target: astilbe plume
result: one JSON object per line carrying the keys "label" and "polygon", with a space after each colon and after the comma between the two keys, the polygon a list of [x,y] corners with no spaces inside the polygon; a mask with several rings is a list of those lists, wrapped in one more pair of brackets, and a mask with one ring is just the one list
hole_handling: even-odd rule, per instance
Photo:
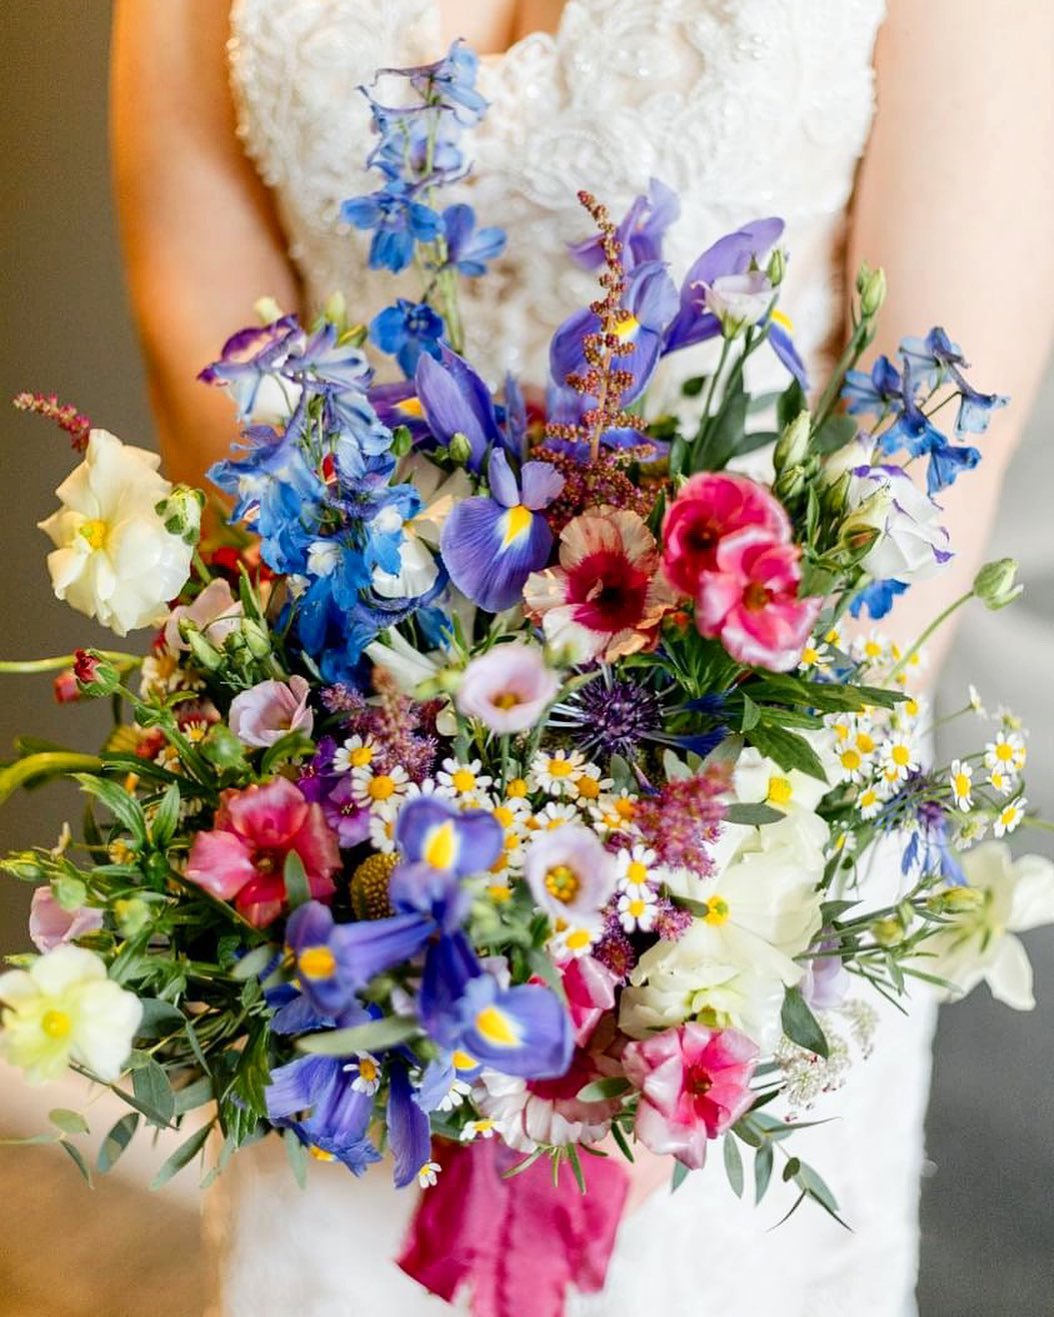
{"label": "astilbe plume", "polygon": [[667,782],[652,796],[643,797],[638,803],[635,821],[647,842],[655,851],[664,865],[688,867],[704,877],[714,870],[708,847],[717,840],[725,810],[719,796],[729,787],[728,772],[715,766],[693,776]]}
{"label": "astilbe plume", "polygon": [[534,459],[549,462],[564,476],[565,483],[559,495],[547,507],[544,514],[554,536],[558,536],[569,522],[588,508],[606,506],[635,512],[646,520],[654,506],[654,496],[648,488],[640,488],[631,481],[624,468],[632,460],[648,460],[654,457],[654,447],[647,443],[637,447],[601,453],[585,465],[571,454],[544,446],[532,453]]}
{"label": "astilbe plume", "polygon": [[410,729],[428,724],[422,706],[400,691],[394,678],[388,670],[379,666],[373,669],[374,700],[370,701],[359,691],[340,684],[327,688],[322,694],[322,701],[329,712],[340,714],[348,732],[373,739],[377,748],[377,767],[384,772],[396,765],[401,766],[413,781],[420,783],[429,775],[436,756],[437,742],[432,735],[422,735]]}
{"label": "astilbe plume", "polygon": [[20,411],[34,413],[54,422],[70,436],[72,449],[82,454],[87,449],[91,428],[91,420],[71,404],[60,404],[56,394],[47,395],[29,392],[19,392],[12,401],[15,408]]}

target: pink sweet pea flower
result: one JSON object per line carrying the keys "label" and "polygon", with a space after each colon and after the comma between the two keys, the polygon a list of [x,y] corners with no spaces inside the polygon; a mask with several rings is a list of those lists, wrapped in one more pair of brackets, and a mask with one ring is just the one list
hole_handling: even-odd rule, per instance
{"label": "pink sweet pea flower", "polygon": [[243,614],[242,603],[233,597],[230,586],[224,578],[217,577],[206,586],[191,604],[178,606],[171,611],[163,631],[165,644],[173,651],[186,651],[189,647],[179,634],[179,622],[184,619],[192,623],[215,648],[221,648],[228,636],[238,628]]}
{"label": "pink sweet pea flower", "polygon": [[753,1101],[749,1085],[758,1056],[758,1048],[748,1037],[733,1029],[713,1030],[696,1023],[688,1023],[626,1046],[622,1058],[626,1076],[641,1093],[635,1125],[636,1137],[655,1154],[670,1154],[693,1170],[705,1164],[707,1140],[717,1138],[741,1117]]}
{"label": "pink sweet pea flower", "polygon": [[198,833],[191,848],[185,876],[221,900],[234,900],[237,910],[258,927],[265,927],[280,915],[285,901],[284,867],[287,854],[295,850],[303,864],[312,898],[326,901],[335,891],[332,875],[341,867],[336,837],[326,822],[320,805],[308,802],[298,787],[282,777],[265,784],[224,792],[211,831]]}
{"label": "pink sweet pea flower", "polygon": [[245,745],[253,747],[270,747],[291,731],[301,731],[309,737],[313,729],[313,713],[307,704],[311,686],[302,676],[293,675],[287,684],[276,680],[264,681],[238,695],[231,704],[229,716],[230,729]]}
{"label": "pink sweet pea flower", "polygon": [[47,953],[59,945],[71,942],[84,935],[99,930],[103,925],[102,911],[88,907],[82,907],[74,911],[67,911],[56,900],[50,887],[45,886],[35,889],[31,902],[29,921],[29,935],[34,944],[41,953]]}
{"label": "pink sweet pea flower", "polygon": [[789,670],[798,664],[823,602],[818,598],[799,598],[800,570],[800,550],[796,545],[774,541],[766,530],[758,527],[724,538],[717,547],[714,570],[701,572],[696,599],[696,624],[702,636],[719,639],[731,656],[739,662],[779,672]]}
{"label": "pink sweet pea flower", "polygon": [[516,642],[497,646],[471,661],[465,670],[457,696],[457,706],[464,715],[480,719],[488,729],[501,734],[518,733],[533,727],[557,694],[560,682],[553,670],[546,665],[542,651],[537,646]]}
{"label": "pink sweet pea flower", "polygon": [[767,488],[741,475],[703,472],[690,478],[670,506],[665,516],[662,535],[664,573],[672,584],[692,596],[697,595],[701,573],[716,570],[718,545],[727,537],[748,528],[756,528],[765,532],[768,539],[784,543],[791,540],[791,526],[786,511]]}

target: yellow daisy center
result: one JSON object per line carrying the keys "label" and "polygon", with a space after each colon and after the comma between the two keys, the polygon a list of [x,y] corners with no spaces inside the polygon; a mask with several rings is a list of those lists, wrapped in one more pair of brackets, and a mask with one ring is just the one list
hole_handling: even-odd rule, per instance
{"label": "yellow daisy center", "polygon": [[506,796],[513,799],[523,799],[528,793],[528,787],[526,781],[521,778],[514,778],[506,786]]}
{"label": "yellow daisy center", "polygon": [[349,761],[352,767],[366,767],[371,764],[374,754],[373,747],[364,745],[352,749],[349,754]]}
{"label": "yellow daisy center", "polygon": [[465,793],[472,791],[476,785],[476,775],[468,769],[463,768],[457,770],[453,773],[451,778],[452,784],[458,792]]}
{"label": "yellow daisy center", "polygon": [[364,1057],[359,1060],[359,1075],[362,1080],[367,1083],[373,1083],[379,1078],[379,1068],[376,1062],[372,1058]]}
{"label": "yellow daisy center", "polygon": [[380,774],[371,779],[367,788],[367,793],[373,801],[382,801],[389,799],[395,793],[396,784],[393,778],[386,774]]}
{"label": "yellow daisy center", "polygon": [[571,763],[565,759],[561,759],[553,758],[548,761],[548,771],[551,776],[557,778],[565,778],[571,775],[572,769]]}
{"label": "yellow daisy center", "polygon": [[907,766],[911,760],[911,754],[908,748],[902,744],[894,744],[890,753],[892,762],[899,768]]}
{"label": "yellow daisy center", "polygon": [[568,950],[572,952],[576,952],[584,950],[591,944],[591,937],[588,931],[584,929],[576,929],[567,934],[565,941]]}
{"label": "yellow daisy center", "polygon": [[861,766],[862,758],[859,752],[854,748],[850,747],[843,751],[840,756],[840,761],[843,767],[848,771],[855,771]]}
{"label": "yellow daisy center", "polygon": [[638,860],[631,860],[627,867],[626,878],[629,883],[635,885],[646,883],[648,876],[647,866]]}
{"label": "yellow daisy center", "polygon": [[580,779],[578,784],[579,790],[579,795],[585,799],[596,800],[600,793],[599,784],[595,778],[589,776],[585,776]]}
{"label": "yellow daisy center", "polygon": [[953,779],[953,787],[956,795],[960,797],[965,797],[970,794],[971,786],[971,780],[965,773],[956,773]]}

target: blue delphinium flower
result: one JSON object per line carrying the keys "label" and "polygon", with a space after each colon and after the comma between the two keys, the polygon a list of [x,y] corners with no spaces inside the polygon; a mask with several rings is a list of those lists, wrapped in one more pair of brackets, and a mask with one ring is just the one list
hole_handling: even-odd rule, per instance
{"label": "blue delphinium flower", "polygon": [[495,614],[515,604],[521,597],[524,584],[531,573],[546,565],[552,546],[552,534],[542,511],[562,490],[565,478],[549,462],[531,461],[524,464],[518,484],[503,450],[494,448],[489,465],[490,497],[476,496],[459,502],[446,521],[441,532],[440,548],[452,581],[477,606]]}
{"label": "blue delphinium flower", "polygon": [[442,318],[426,303],[417,303],[399,297],[395,304],[384,309],[374,318],[369,327],[370,340],[381,350],[394,356],[407,377],[412,376],[423,353],[437,358],[441,355],[439,343],[445,328]]}
{"label": "blue delphinium flower", "polygon": [[374,269],[386,268],[397,274],[412,263],[415,243],[431,243],[442,233],[442,219],[436,211],[416,199],[417,189],[398,179],[391,179],[384,187],[369,195],[347,200],[341,206],[341,218],[361,229],[374,231],[369,254],[369,266]]}
{"label": "blue delphinium flower", "polygon": [[850,605],[850,611],[853,617],[860,617],[865,608],[873,620],[881,619],[888,614],[896,597],[906,592],[909,584],[893,579],[888,579],[873,582],[859,591],[854,597]]}
{"label": "blue delphinium flower", "polygon": [[500,256],[505,249],[507,236],[504,230],[496,226],[477,227],[475,214],[471,206],[461,203],[447,207],[442,214],[443,231],[446,243],[446,264],[455,268],[466,277],[479,277],[485,274],[488,263]]}
{"label": "blue delphinium flower", "polygon": [[903,404],[903,382],[901,373],[884,354],[876,359],[870,371],[851,370],[847,372],[842,397],[847,400],[847,411],[851,414],[869,414],[880,416],[889,411],[900,411]]}
{"label": "blue delphinium flower", "polygon": [[451,46],[446,56],[434,63],[405,69],[383,69],[381,73],[397,73],[404,76],[427,104],[440,106],[451,111],[462,125],[468,127],[478,123],[485,113],[488,103],[476,89],[475,85],[479,64],[478,55],[462,40],[458,38]]}
{"label": "blue delphinium flower", "polygon": [[906,338],[900,345],[901,353],[914,370],[934,387],[945,375],[952,380],[959,392],[960,400],[956,423],[956,434],[960,437],[967,433],[980,434],[986,432],[992,412],[1007,405],[1009,398],[1002,395],[984,394],[973,388],[963,373],[968,364],[959,348],[941,327],[934,327],[924,339]]}

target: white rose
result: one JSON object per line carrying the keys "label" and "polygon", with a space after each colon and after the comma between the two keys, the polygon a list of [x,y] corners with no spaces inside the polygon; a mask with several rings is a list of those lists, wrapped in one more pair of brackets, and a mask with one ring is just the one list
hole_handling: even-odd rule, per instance
{"label": "white rose", "polygon": [[47,559],[55,596],[123,636],[130,630],[162,622],[167,614],[166,603],[179,593],[189,576],[193,546],[168,531],[155,508],[172,493],[172,485],[158,473],[159,457],[144,450],[126,445],[105,430],[92,430],[85,459],[55,491],[64,506],[39,525],[56,547]]}
{"label": "white rose", "polygon": [[119,1078],[141,1020],[142,1008],[138,998],[109,979],[102,959],[87,949],[64,943],[34,961],[28,970],[14,970],[0,976],[0,1055],[23,1070],[31,1084],[57,1079],[74,1060],[103,1082],[112,1083]]}
{"label": "white rose", "polygon": [[646,972],[634,972],[632,985],[625,988],[620,997],[619,1028],[630,1037],[644,1038],[693,1018],[713,1027],[738,1029],[754,1040],[764,1052],[773,1049],[781,1036],[780,1017],[785,987],[779,976],[757,972],[753,967],[698,961],[692,948],[679,941],[659,943],[648,955],[652,958]]}
{"label": "white rose", "polygon": [[942,510],[915,483],[903,469],[891,465],[873,467],[865,474],[852,476],[847,496],[850,519],[873,527],[880,532],[874,544],[862,561],[863,568],[877,580],[894,579],[905,582],[924,579],[935,574],[950,555],[948,531],[938,522]]}

